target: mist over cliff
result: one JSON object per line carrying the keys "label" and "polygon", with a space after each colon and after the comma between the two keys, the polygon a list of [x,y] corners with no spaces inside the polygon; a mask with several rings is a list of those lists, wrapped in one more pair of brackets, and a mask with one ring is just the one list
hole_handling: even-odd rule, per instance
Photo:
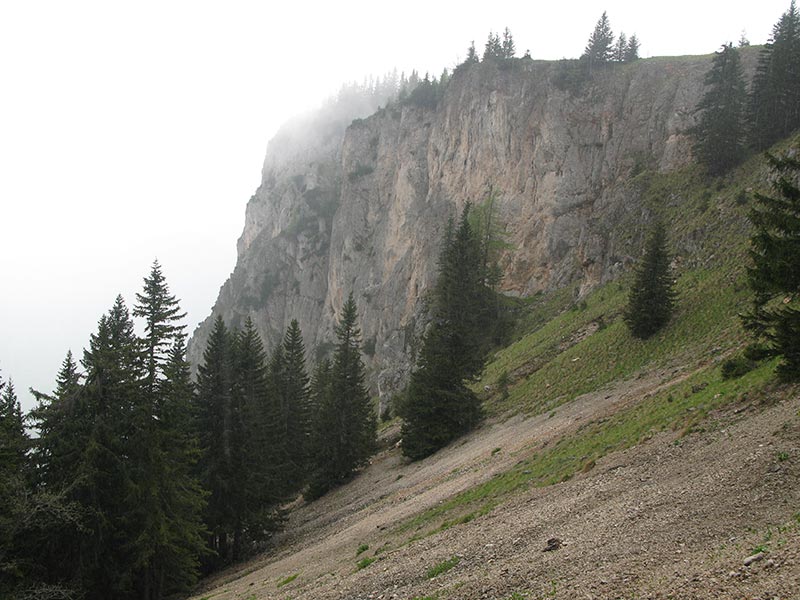
{"label": "mist over cliff", "polygon": [[[249,202],[235,270],[222,287],[212,313],[195,331],[189,346],[190,359],[198,365],[213,319],[219,314],[235,329],[251,316],[269,349],[275,346],[291,319],[298,318],[312,363],[330,348],[337,314],[350,291],[355,294],[373,392],[383,398],[404,384],[410,369],[412,351],[423,329],[423,299],[433,282],[442,230],[448,218],[458,214],[466,202],[482,203],[492,188],[496,193],[496,217],[504,228],[509,248],[501,258],[504,294],[523,296],[576,284],[579,294],[622,273],[638,254],[651,214],[629,181],[643,170],[671,171],[691,161],[690,133],[710,62],[709,56],[646,59],[597,71],[577,86],[567,81],[567,63],[514,59],[508,62],[463,65],[438,89],[435,101],[393,100],[376,111],[376,100],[342,99],[285,125],[269,144],[259,188]],[[749,72],[754,66],[756,49],[744,49],[743,60]],[[691,240],[675,239],[677,254]]]}

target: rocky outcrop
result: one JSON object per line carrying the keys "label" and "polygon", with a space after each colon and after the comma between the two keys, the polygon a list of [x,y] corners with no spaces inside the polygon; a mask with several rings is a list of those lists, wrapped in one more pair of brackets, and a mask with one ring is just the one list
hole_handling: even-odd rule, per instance
{"label": "rocky outcrop", "polygon": [[[525,60],[501,66],[485,63],[457,69],[435,108],[395,102],[365,118],[339,106],[287,125],[269,145],[259,189],[249,202],[235,270],[221,290],[212,315],[196,330],[190,345],[190,358],[198,362],[214,315],[220,314],[235,328],[251,315],[269,348],[276,344],[292,317],[299,320],[312,361],[330,348],[336,315],[351,290],[356,296],[374,393],[385,396],[406,381],[411,352],[420,333],[422,302],[434,279],[439,240],[448,217],[457,215],[467,201],[482,203],[491,188],[497,192],[496,217],[504,225],[511,248],[502,258],[504,293],[523,296],[579,282],[580,292],[616,276],[637,252],[648,213],[626,182],[642,169],[672,170],[690,161],[691,145],[687,132],[694,122],[694,108],[703,92],[703,78],[710,65],[709,57],[654,58],[597,72],[578,90],[563,89],[562,64]],[[755,52],[743,56],[752,65]]]}

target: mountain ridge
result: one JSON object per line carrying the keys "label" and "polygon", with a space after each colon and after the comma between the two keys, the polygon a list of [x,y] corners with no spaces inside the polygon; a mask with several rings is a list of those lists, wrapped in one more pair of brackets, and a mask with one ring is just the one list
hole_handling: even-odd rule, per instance
{"label": "mountain ridge", "polygon": [[[298,318],[313,359],[321,357],[330,346],[335,317],[348,293],[355,290],[371,382],[382,403],[407,381],[415,346],[424,326],[424,298],[434,279],[442,226],[468,202],[482,203],[491,188],[497,192],[497,217],[505,226],[510,249],[501,257],[503,293],[524,297],[577,283],[579,295],[624,273],[640,249],[644,227],[653,215],[628,183],[642,170],[670,171],[687,164],[692,156],[689,130],[694,123],[694,107],[704,91],[703,78],[711,62],[708,56],[646,59],[596,72],[577,92],[566,88],[563,71],[569,63],[514,59],[506,64],[484,63],[457,68],[433,109],[396,100],[372,113],[369,103],[335,105],[290,124],[270,142],[258,190],[248,204],[235,270],[223,286],[210,316],[197,327],[189,346],[189,358],[198,365],[212,320],[218,313],[235,328],[251,315],[268,348],[274,347],[291,318]],[[742,51],[747,73],[753,72],[757,54],[755,47]]]}

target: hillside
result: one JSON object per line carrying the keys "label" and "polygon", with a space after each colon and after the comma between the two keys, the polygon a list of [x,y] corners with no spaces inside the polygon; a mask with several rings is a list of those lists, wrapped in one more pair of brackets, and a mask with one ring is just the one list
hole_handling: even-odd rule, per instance
{"label": "hillside", "polygon": [[[554,415],[492,424],[457,446],[411,467],[403,465],[395,450],[382,453],[356,481],[317,503],[295,509],[289,521],[290,538],[280,539],[281,549],[215,579],[197,598],[401,598],[504,599],[515,598],[672,598],[793,597],[800,572],[800,523],[797,519],[798,398],[734,404],[708,419],[713,432],[702,434],[659,433],[639,446],[601,458],[585,473],[548,487],[525,487],[485,515],[444,522],[438,508],[448,505],[454,493],[488,486],[525,457],[552,449],[574,432],[613,416],[617,409],[638,405],[644,395],[665,383],[656,375],[579,399]],[[766,549],[766,558],[745,568],[742,561],[758,548]],[[453,569],[431,578],[430,570],[457,556]],[[542,552],[553,536],[561,539],[561,549]],[[364,558],[376,561],[358,569]],[[370,547],[357,556],[362,544]]]}
{"label": "hillside", "polygon": [[[773,363],[766,363],[737,379],[723,380],[719,367],[746,343],[737,315],[750,301],[744,278],[749,194],[767,185],[764,159],[755,156],[726,178],[707,181],[692,164],[667,173],[646,169],[626,182],[628,192],[672,225],[679,296],[677,313],[666,329],[646,342],[632,340],[620,318],[628,290],[626,277],[597,286],[583,297],[576,294],[579,283],[528,299],[514,341],[494,354],[476,388],[482,392],[490,418],[483,427],[428,459],[408,465],[396,447],[397,425],[389,423],[382,433],[387,447],[351,483],[313,503],[292,505],[286,532],[277,538],[273,550],[206,583],[198,598],[385,598],[490,599],[552,598],[795,598],[800,572],[800,388],[776,384]],[[544,552],[551,538],[559,538],[560,547]],[[798,142],[795,138],[774,149],[779,152]]]}

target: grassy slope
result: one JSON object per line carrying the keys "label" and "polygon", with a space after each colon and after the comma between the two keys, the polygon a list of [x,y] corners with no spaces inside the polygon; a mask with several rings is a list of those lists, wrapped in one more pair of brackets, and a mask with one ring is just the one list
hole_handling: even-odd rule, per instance
{"label": "grassy slope", "polygon": [[[746,276],[748,227],[746,217],[752,190],[766,190],[764,160],[755,156],[727,177],[707,181],[695,167],[667,174],[643,172],[630,183],[646,205],[669,225],[677,260],[676,272],[679,297],[676,314],[667,328],[646,342],[631,338],[621,318],[627,298],[627,279],[602,285],[576,304],[571,289],[532,301],[518,339],[492,357],[477,388],[485,395],[485,407],[490,415],[513,413],[541,414],[579,396],[646,372],[684,373],[686,377],[675,377],[653,396],[626,409],[520,461],[513,469],[397,526],[414,540],[485,514],[514,492],[533,486],[551,485],[593,467],[595,460],[611,452],[630,447],[667,428],[688,433],[707,426],[709,412],[752,395],[762,395],[774,385],[774,363],[765,364],[739,379],[723,381],[719,371],[722,360],[747,342],[737,317],[749,304]],[[506,394],[498,382],[508,381]]]}

